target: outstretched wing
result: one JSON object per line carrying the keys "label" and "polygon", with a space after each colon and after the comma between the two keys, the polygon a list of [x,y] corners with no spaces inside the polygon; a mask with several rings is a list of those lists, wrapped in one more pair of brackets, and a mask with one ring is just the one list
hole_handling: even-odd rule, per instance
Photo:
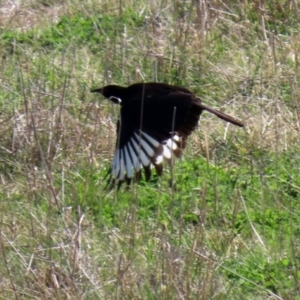
{"label": "outstretched wing", "polygon": [[194,99],[192,95],[177,91],[160,96],[149,94],[144,99],[132,98],[130,102],[123,103],[121,110],[117,128],[117,141],[109,181],[112,185],[116,183],[121,183],[125,181],[130,182],[133,178],[139,180],[141,173],[144,168],[146,180],[149,180],[151,175],[151,168],[154,167],[159,175],[162,173],[164,160],[171,161],[172,155],[176,157],[180,157],[182,151],[185,147],[187,137],[197,126],[202,109],[193,103]]}

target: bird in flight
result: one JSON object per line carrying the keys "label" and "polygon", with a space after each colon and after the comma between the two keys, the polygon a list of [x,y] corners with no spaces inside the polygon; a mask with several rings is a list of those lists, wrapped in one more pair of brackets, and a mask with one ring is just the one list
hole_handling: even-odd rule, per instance
{"label": "bird in flight", "polygon": [[111,188],[116,184],[119,186],[124,182],[130,183],[133,179],[137,181],[141,178],[142,169],[144,169],[145,178],[147,182],[151,176],[151,168],[155,168],[158,175],[162,174],[164,160],[171,162],[173,157],[180,157],[182,152],[186,145],[186,138],[196,129],[201,113],[205,110],[214,114],[218,117],[239,127],[243,127],[243,123],[236,119],[228,115],[203,104],[200,99],[187,89],[180,87],[162,83],[138,83],[125,87],[114,85],[108,85],[91,91],[102,94],[104,97],[121,106],[119,118],[117,124],[117,141],[108,181]]}

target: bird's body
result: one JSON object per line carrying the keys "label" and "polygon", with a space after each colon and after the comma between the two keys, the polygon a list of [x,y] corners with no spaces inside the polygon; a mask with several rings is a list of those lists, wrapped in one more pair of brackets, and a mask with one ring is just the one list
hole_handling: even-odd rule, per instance
{"label": "bird's body", "polygon": [[163,159],[170,161],[172,155],[179,157],[186,144],[186,139],[196,127],[200,118],[202,111],[206,110],[231,123],[238,126],[243,127],[241,122],[223,113],[206,106],[190,91],[184,88],[161,83],[137,83],[126,88],[114,85],[109,85],[102,88],[93,90],[92,92],[98,92],[113,102],[121,105],[120,116],[117,126],[117,141],[116,148],[112,165],[111,178],[113,183],[121,183],[126,180],[128,183],[133,178],[139,179],[142,167],[145,169],[146,180],[149,180],[151,173],[151,166],[155,167],[158,174],[161,174],[163,167],[162,165]]}

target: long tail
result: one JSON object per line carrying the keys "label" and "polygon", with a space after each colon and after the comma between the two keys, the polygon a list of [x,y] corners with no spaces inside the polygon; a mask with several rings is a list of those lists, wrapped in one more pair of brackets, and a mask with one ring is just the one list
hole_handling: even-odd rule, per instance
{"label": "long tail", "polygon": [[209,111],[211,113],[212,113],[218,117],[237,126],[242,127],[244,127],[244,124],[240,121],[224,113],[214,109],[208,106],[207,106],[200,102],[196,102],[198,103],[196,105],[204,110]]}

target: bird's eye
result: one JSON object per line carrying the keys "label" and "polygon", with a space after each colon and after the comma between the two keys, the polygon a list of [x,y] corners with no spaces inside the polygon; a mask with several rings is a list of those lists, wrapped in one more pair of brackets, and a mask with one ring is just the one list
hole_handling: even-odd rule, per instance
{"label": "bird's eye", "polygon": [[119,98],[114,96],[110,96],[109,99],[110,100],[111,100],[115,103],[120,103],[123,101]]}

